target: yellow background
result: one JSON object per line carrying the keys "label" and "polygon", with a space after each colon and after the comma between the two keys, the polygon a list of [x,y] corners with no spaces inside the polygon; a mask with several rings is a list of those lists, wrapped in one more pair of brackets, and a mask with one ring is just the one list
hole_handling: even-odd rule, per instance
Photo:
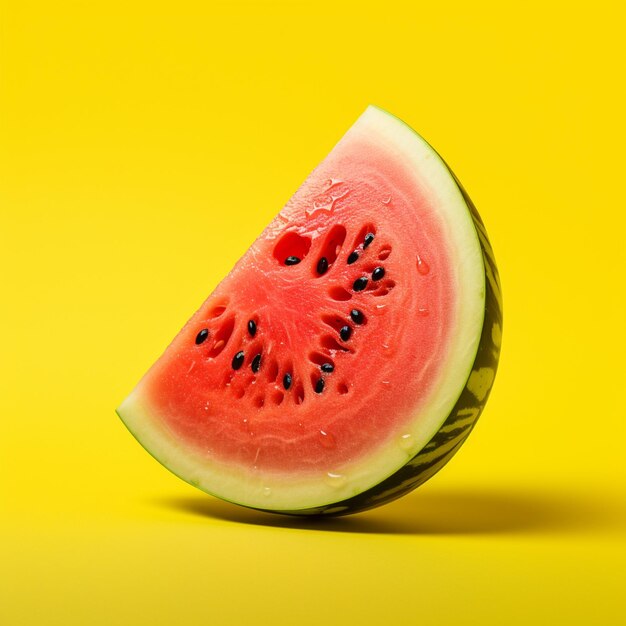
{"label": "yellow background", "polygon": [[[340,624],[617,624],[626,621],[625,315],[624,96],[624,3],[616,2],[317,2],[3,2],[0,9],[0,299],[2,431],[0,437],[0,621],[1,625]],[[208,293],[369,102],[381,105],[411,124],[438,149],[464,183],[487,224],[500,267],[505,299],[504,353],[492,398],[472,437],[449,466],[419,490],[386,508],[321,524],[242,511],[204,495],[171,475],[144,452],[113,413],[115,408]]]}

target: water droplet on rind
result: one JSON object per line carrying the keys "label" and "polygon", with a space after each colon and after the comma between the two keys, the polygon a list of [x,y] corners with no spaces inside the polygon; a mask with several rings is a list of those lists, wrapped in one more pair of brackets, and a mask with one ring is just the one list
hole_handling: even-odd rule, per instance
{"label": "water droplet on rind", "polygon": [[403,450],[407,451],[411,449],[413,445],[413,438],[411,434],[407,433],[408,434],[403,434],[399,439],[399,445]]}
{"label": "water droplet on rind", "polygon": [[340,473],[332,472],[327,472],[325,479],[326,484],[334,488],[339,488],[345,485],[347,481],[346,476]]}

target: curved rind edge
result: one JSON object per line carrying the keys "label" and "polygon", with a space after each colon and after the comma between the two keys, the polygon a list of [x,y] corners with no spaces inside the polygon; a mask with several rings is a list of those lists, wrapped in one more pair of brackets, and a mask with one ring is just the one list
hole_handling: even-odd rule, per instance
{"label": "curved rind edge", "polygon": [[295,515],[337,516],[350,514],[376,507],[401,497],[425,482],[441,469],[456,453],[469,435],[482,412],[489,396],[495,377],[499,360],[503,319],[501,287],[494,254],[483,223],[473,203],[455,175],[446,164],[461,192],[471,214],[481,247],[485,273],[485,312],[478,350],[468,379],[454,407],[439,429],[426,445],[401,468],[378,484],[351,498],[323,506],[298,510],[272,510],[267,512]]}

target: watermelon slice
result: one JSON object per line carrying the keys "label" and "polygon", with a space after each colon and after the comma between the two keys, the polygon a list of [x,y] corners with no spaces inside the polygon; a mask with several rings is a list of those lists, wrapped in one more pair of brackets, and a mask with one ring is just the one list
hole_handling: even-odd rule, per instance
{"label": "watermelon slice", "polygon": [[376,506],[408,492],[438,471],[462,445],[481,412],[493,383],[499,355],[502,321],[499,280],[493,255],[483,224],[465,192],[438,154],[408,126],[383,110],[370,106],[306,181],[194,315],[117,411],[129,430],[154,457],[182,479],[211,494],[247,507],[292,514],[345,514]]}

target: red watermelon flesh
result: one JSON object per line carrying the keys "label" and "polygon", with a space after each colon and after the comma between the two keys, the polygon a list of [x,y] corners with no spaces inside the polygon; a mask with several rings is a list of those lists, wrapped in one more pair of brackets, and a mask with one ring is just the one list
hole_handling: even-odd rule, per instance
{"label": "red watermelon flesh", "polygon": [[243,505],[271,510],[295,512],[335,504],[371,490],[417,455],[444,424],[468,382],[478,351],[485,320],[486,287],[483,249],[467,202],[447,167],[422,139],[397,119],[371,106],[312,174],[199,309],[118,410],[131,431],[153,455],[178,475],[208,492]]}

